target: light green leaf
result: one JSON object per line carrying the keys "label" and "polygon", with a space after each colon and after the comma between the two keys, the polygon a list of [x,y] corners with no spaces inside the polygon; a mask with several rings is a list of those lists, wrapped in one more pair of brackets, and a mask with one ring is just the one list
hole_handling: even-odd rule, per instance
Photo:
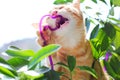
{"label": "light green leaf", "polygon": [[34,55],[35,53],[34,54],[33,50],[16,50],[8,49],[6,52],[8,55],[13,56],[24,58],[30,57]]}
{"label": "light green leaf", "polygon": [[96,39],[91,39],[90,42],[91,47],[93,56],[96,60],[99,58],[99,49],[96,47],[99,47],[99,44],[98,39],[94,38]]}
{"label": "light green leaf", "polygon": [[76,61],[75,57],[71,56],[68,56],[67,59],[69,70],[72,72],[74,69],[76,65]]}
{"label": "light green leaf", "polygon": [[80,0],[80,3],[82,3],[86,0]]}
{"label": "light green leaf", "polygon": [[77,66],[78,69],[79,67],[79,69],[87,72],[97,79],[97,75],[95,70],[90,67],[86,66]]}
{"label": "light green leaf", "polygon": [[118,6],[120,6],[120,1],[118,0],[111,0],[113,4],[113,5]]}
{"label": "light green leaf", "polygon": [[2,66],[0,66],[0,73],[4,74],[5,75],[10,77],[15,78],[15,76],[11,71],[6,68]]}
{"label": "light green leaf", "polygon": [[60,45],[50,44],[52,45],[49,45],[45,47],[44,47],[36,53],[30,61],[28,65],[29,70],[30,69],[39,62],[46,57],[47,57],[54,53],[60,49]]}

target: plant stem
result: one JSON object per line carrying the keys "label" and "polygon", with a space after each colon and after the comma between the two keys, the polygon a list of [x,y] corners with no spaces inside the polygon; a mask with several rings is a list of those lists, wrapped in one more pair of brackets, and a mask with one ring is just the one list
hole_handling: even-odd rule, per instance
{"label": "plant stem", "polygon": [[72,72],[70,72],[70,80],[72,80]]}

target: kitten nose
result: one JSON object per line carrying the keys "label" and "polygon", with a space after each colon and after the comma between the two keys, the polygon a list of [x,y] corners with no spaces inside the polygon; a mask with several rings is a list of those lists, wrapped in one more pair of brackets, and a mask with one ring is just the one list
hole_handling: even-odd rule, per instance
{"label": "kitten nose", "polygon": [[56,16],[57,15],[57,11],[53,11],[52,14],[52,16]]}

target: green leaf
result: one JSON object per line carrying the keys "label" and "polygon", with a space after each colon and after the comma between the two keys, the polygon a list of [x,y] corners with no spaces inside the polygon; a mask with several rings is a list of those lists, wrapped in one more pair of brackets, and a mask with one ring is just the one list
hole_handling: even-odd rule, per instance
{"label": "green leaf", "polygon": [[14,78],[15,78],[15,76],[13,72],[8,69],[3,67],[4,66],[0,66],[0,73],[1,73],[9,77]]}
{"label": "green leaf", "polygon": [[78,69],[79,67],[79,69],[87,72],[97,79],[97,75],[95,70],[90,67],[86,66],[77,66]]}
{"label": "green leaf", "polygon": [[90,25],[90,21],[87,17],[85,20],[85,24],[87,31],[88,32]]}
{"label": "green leaf", "polygon": [[75,57],[71,56],[68,56],[67,59],[69,70],[72,72],[74,69],[76,65],[76,61]]}
{"label": "green leaf", "polygon": [[[114,54],[110,59],[110,66],[111,66],[115,73],[120,75],[120,56],[115,53]],[[115,55],[115,56],[114,57],[114,55]]]}
{"label": "green leaf", "polygon": [[47,80],[60,80],[60,74],[57,72],[53,70],[48,71],[50,72],[45,73],[45,78],[46,76]]}
{"label": "green leaf", "polygon": [[114,7],[112,7],[109,12],[110,15],[114,16]]}
{"label": "green leaf", "polygon": [[86,9],[93,9],[89,6],[85,6]]}
{"label": "green leaf", "polygon": [[11,71],[6,68],[2,66],[0,66],[0,73],[1,73],[12,78],[15,78],[15,76]]}
{"label": "green leaf", "polygon": [[97,3],[97,0],[91,0],[95,3]]}
{"label": "green leaf", "polygon": [[95,26],[91,33],[90,38],[90,39],[95,38],[98,32],[99,28],[99,24]]}
{"label": "green leaf", "polygon": [[26,60],[18,57],[14,57],[12,58],[7,61],[10,65],[14,66],[16,70],[17,70],[25,65],[27,65],[29,61]]}
{"label": "green leaf", "polygon": [[59,62],[54,65],[59,65],[67,69],[69,69],[68,65],[67,65],[63,63]]}
{"label": "green leaf", "polygon": [[2,66],[10,70],[14,71],[13,65],[12,67],[7,61],[6,61],[2,58],[0,56],[0,66]]}
{"label": "green leaf", "polygon": [[29,70],[30,69],[39,62],[46,57],[47,57],[54,53],[60,49],[60,45],[50,44],[52,45],[49,45],[45,47],[44,47],[36,53],[30,61],[28,65]]}
{"label": "green leaf", "polygon": [[115,39],[114,38],[116,34],[116,31],[114,27],[111,23],[105,23],[105,27],[103,29],[107,36],[111,38],[111,39]]}
{"label": "green leaf", "polygon": [[105,0],[99,0],[101,1],[106,4],[107,4]]}
{"label": "green leaf", "polygon": [[120,79],[120,75],[115,73],[110,65],[107,61],[104,60],[102,61],[108,74],[114,78],[116,79],[114,80],[119,80]]}
{"label": "green leaf", "polygon": [[15,46],[10,46],[11,49],[20,50],[21,50],[21,49]]}
{"label": "green leaf", "polygon": [[118,0],[111,0],[114,6],[120,6],[120,1]]}
{"label": "green leaf", "polygon": [[99,58],[99,53],[96,46],[98,42],[98,40],[96,39],[92,39],[91,41],[90,39],[91,50],[92,48],[92,53],[94,58],[97,59]]}
{"label": "green leaf", "polygon": [[[120,20],[117,19],[112,17],[109,17],[109,19],[115,21],[115,23],[120,24]],[[120,29],[119,26],[118,28]],[[117,26],[117,25],[116,24],[116,26]]]}
{"label": "green leaf", "polygon": [[55,4],[64,4],[68,2],[72,2],[74,0],[55,0],[54,3]]}
{"label": "green leaf", "polygon": [[80,3],[82,3],[86,0],[80,0]]}
{"label": "green leaf", "polygon": [[101,51],[103,51],[107,50],[110,44],[110,42],[107,36],[104,36],[104,37],[101,44]]}
{"label": "green leaf", "polygon": [[96,12],[97,17],[98,16],[103,15],[99,12]]}
{"label": "green leaf", "polygon": [[120,32],[118,31],[116,31],[116,35],[114,40],[114,44],[117,50],[120,46]]}
{"label": "green leaf", "polygon": [[30,57],[34,55],[35,53],[34,54],[33,50],[16,50],[8,49],[6,52],[8,55],[13,56],[24,58]]}

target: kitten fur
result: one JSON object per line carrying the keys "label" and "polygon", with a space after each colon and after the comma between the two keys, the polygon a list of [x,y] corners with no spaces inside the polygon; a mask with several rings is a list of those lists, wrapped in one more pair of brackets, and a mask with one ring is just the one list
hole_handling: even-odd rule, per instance
{"label": "kitten fur", "polygon": [[[82,12],[80,10],[80,0],[74,0],[72,4],[56,5],[49,13],[49,14],[54,15],[54,13],[58,15],[61,15],[69,20],[62,24],[58,30],[54,31],[47,30],[43,31],[44,37],[45,35],[45,39],[47,42],[47,44],[60,44],[62,46],[60,50],[56,53],[52,55],[53,60],[54,64],[58,62],[66,63],[67,62],[66,59],[68,55],[74,56],[76,59],[76,65],[79,66],[87,66],[92,67],[94,60],[91,49],[90,44],[86,39],[86,32],[83,17]],[[95,61],[94,68],[96,70],[98,77],[98,79],[96,79],[89,74],[89,73],[82,71],[78,69],[75,69],[74,74],[73,72],[72,80],[107,80],[103,72],[99,62],[97,61]],[[41,24],[44,26],[45,25],[50,25],[52,27],[56,27],[55,24],[55,18],[54,20],[48,17],[48,18],[45,19],[45,23]],[[69,77],[69,72],[64,68],[60,66],[54,66],[56,71],[65,72],[66,72],[66,74],[64,75]],[[43,45],[43,41],[40,35],[39,31],[37,31],[38,38],[38,42],[41,46]],[[65,77],[63,76],[62,75],[60,80],[69,80]],[[33,24],[33,26],[38,26],[37,22],[36,24]]]}

